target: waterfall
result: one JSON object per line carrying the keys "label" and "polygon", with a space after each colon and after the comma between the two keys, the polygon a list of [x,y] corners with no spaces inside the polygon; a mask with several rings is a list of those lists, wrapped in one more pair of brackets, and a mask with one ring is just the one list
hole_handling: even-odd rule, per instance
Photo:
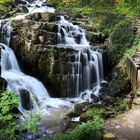
{"label": "waterfall", "polygon": [[34,0],[32,3],[28,4],[27,5],[27,9],[28,7],[29,14],[34,13],[46,13],[44,12],[54,13],[55,11],[56,10],[52,7],[48,7],[47,5],[43,6],[41,5],[46,1],[40,0]]}
{"label": "waterfall", "polygon": [[[13,51],[10,47],[10,39],[12,27],[11,19],[7,20],[0,21],[0,36],[1,60],[1,65],[2,69],[1,76],[7,81],[8,85],[7,89],[11,91],[15,91],[20,98],[20,102],[19,109],[23,116],[30,112],[32,110],[43,110],[45,117],[43,118],[45,123],[48,123],[47,130],[50,123],[50,127],[58,127],[58,122],[65,117],[63,116],[74,108],[74,104],[70,101],[79,102],[87,101],[91,102],[95,100],[92,98],[93,94],[98,97],[101,83],[104,79],[103,66],[102,54],[100,52],[96,51],[91,48],[90,44],[86,38],[86,34],[84,30],[80,27],[71,23],[64,18],[64,16],[60,16],[58,22],[57,20],[58,28],[57,38],[58,46],[61,45],[68,47],[71,47],[77,51],[74,55],[75,59],[67,61],[68,71],[68,84],[67,89],[68,95],[72,95],[77,98],[69,98],[65,99],[57,98],[51,98],[48,93],[42,82],[41,82],[35,78],[25,74],[21,70],[15,55]],[[25,15],[15,17],[14,19],[24,18],[27,15],[34,13],[55,12],[55,9],[47,6],[42,6],[43,0],[36,0],[30,3],[25,0],[21,0],[27,3],[24,6],[29,10]],[[21,4],[18,6],[23,6]]]}
{"label": "waterfall", "polygon": [[[75,53],[75,61],[69,61],[68,64],[69,71],[68,74],[68,95],[74,95],[74,97],[81,97],[79,98],[85,101],[92,101],[91,96],[91,94],[98,96],[98,94],[100,87],[101,82],[104,80],[102,55],[100,52],[92,50],[90,44],[86,38],[86,34],[84,30],[80,27],[76,25],[74,25],[70,22],[65,19],[64,16],[60,16],[58,22],[57,20],[58,27],[58,31],[57,35],[58,41],[58,45],[64,45],[64,44],[78,50],[78,53]],[[30,99],[27,101],[31,102],[30,109],[38,109],[40,105],[41,106],[45,106],[47,101],[45,100],[53,100],[49,95],[47,91],[41,82],[34,78],[26,75],[20,70],[17,60],[12,50],[9,46],[10,38],[10,33],[12,29],[11,26],[11,22],[4,23],[0,22],[1,30],[1,35],[0,46],[2,50],[2,59],[1,63],[2,67],[2,75],[8,82],[8,89],[10,90],[14,90],[22,96],[21,91],[26,90],[24,91]],[[28,8],[30,12],[28,13],[41,12],[39,9],[37,8],[43,9],[42,5],[43,1],[37,0],[39,1],[34,1],[31,3],[26,2],[28,3],[25,5],[31,5]],[[19,110],[23,110],[22,106]],[[43,12],[47,12],[45,11],[41,11]]]}
{"label": "waterfall", "polygon": [[[59,41],[58,44],[64,44],[68,45],[73,46],[79,45],[87,47],[86,46],[90,47],[89,46],[89,43],[86,38],[85,35],[85,31],[83,29],[76,25],[74,25],[66,20],[64,17],[65,16],[60,16],[58,22],[59,27],[58,34]],[[60,38],[61,36],[61,40]]]}
{"label": "waterfall", "polygon": [[[5,78],[8,83],[8,85],[7,89],[12,91],[16,91],[19,96],[20,96],[21,100],[21,104],[19,105],[19,109],[22,114],[24,114],[28,112],[28,110],[33,110],[31,109],[38,110],[41,108],[44,108],[48,106],[58,108],[61,106],[72,106],[72,104],[70,102],[59,99],[54,99],[50,97],[47,91],[42,83],[33,77],[29,76],[25,74],[21,71],[14,53],[12,49],[9,47],[10,37],[10,32],[12,28],[11,26],[11,22],[8,22],[5,24],[1,22],[1,27],[0,27],[2,31],[1,34],[0,46],[2,54],[1,62],[2,72],[2,77]],[[25,99],[25,97],[27,97],[30,99]]]}
{"label": "waterfall", "polygon": [[69,69],[68,78],[69,76],[68,85],[68,93],[69,95],[73,95],[77,97],[80,95],[81,99],[85,101],[94,101],[91,99],[91,95],[93,94],[97,96],[98,96],[99,91],[101,82],[104,80],[103,65],[102,55],[100,52],[96,51],[95,51],[91,48],[90,44],[86,38],[86,34],[84,30],[78,26],[76,25],[74,25],[65,19],[64,16],[60,16],[58,19],[57,24],[58,22],[58,34],[57,32],[58,38],[58,45],[62,45],[64,44],[73,48],[74,49],[78,50],[78,53],[75,54],[75,61],[69,61],[68,64]]}

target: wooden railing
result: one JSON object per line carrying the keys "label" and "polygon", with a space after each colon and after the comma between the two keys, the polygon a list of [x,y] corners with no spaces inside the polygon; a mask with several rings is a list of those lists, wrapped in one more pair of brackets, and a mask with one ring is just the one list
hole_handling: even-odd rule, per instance
{"label": "wooden railing", "polygon": [[131,57],[128,56],[127,59],[127,69],[128,75],[130,79],[134,89],[137,91],[140,91],[140,65],[136,64]]}

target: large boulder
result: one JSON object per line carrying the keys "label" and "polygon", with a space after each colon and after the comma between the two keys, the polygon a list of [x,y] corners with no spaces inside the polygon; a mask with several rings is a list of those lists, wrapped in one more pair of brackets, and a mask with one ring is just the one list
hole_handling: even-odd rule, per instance
{"label": "large boulder", "polygon": [[54,13],[35,13],[31,14],[25,17],[28,19],[38,21],[43,21],[47,22],[50,21],[54,21],[56,16],[56,14]]}
{"label": "large boulder", "polygon": [[94,44],[95,43],[104,43],[105,39],[105,35],[103,33],[99,32],[97,32],[87,31],[87,38],[90,42]]}

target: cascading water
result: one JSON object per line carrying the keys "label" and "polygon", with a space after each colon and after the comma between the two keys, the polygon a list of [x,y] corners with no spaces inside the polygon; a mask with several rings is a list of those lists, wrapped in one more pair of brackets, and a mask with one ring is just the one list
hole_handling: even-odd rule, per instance
{"label": "cascading water", "polygon": [[89,43],[86,38],[85,35],[85,31],[83,29],[76,25],[74,25],[66,20],[64,17],[65,16],[60,16],[58,22],[59,27],[58,32],[58,37],[59,39],[58,44],[65,44],[75,47],[77,45],[81,45],[82,47],[86,47],[88,46],[89,48]]}
{"label": "cascading water", "polygon": [[[10,39],[10,34],[12,27],[10,21],[5,23],[3,20],[0,24],[0,32],[1,30],[0,39],[0,47],[2,51],[1,65],[2,67],[2,76],[7,80],[8,84],[8,90],[12,90],[16,91],[21,98],[21,103],[19,107],[20,112],[24,115],[32,110],[38,110],[42,109],[47,115],[48,123],[52,118],[52,123],[57,115],[58,117],[57,119],[63,118],[65,113],[61,112],[67,112],[73,108],[73,104],[70,101],[70,99],[63,99],[51,98],[42,83],[36,79],[32,77],[25,74],[21,71],[16,58],[12,50],[9,45]],[[62,16],[60,16],[60,20],[57,22],[59,26],[57,36],[58,34],[58,46],[65,45],[63,46],[68,46],[72,47],[78,51],[78,53],[75,53],[75,61],[69,60],[68,65],[69,72],[68,73],[69,80],[68,81],[68,88],[67,90],[69,95],[74,94],[75,97],[77,97],[78,101],[93,101],[90,96],[94,93],[97,97],[99,92],[101,82],[104,80],[102,56],[100,52],[90,49],[90,45],[86,38],[84,30],[78,26],[73,24],[69,22]],[[26,15],[37,12],[55,12],[54,8],[44,7],[41,6],[44,1],[33,1],[31,4],[25,1],[27,7],[29,11]],[[48,130],[48,125],[47,128]]]}
{"label": "cascading water", "polygon": [[43,6],[42,7],[43,2],[46,2],[46,0],[45,1],[41,0],[37,0],[33,1],[30,5],[30,3],[27,3],[27,7],[29,11],[29,15],[31,13],[43,13],[47,12],[54,13],[55,11],[56,10],[52,7],[48,7],[47,5]]}
{"label": "cascading water", "polygon": [[[29,109],[33,109],[38,110],[41,108],[45,108],[45,106],[49,106],[53,107],[58,108],[61,106],[67,106],[67,107],[72,105],[70,102],[57,99],[50,98],[50,97],[47,91],[41,82],[34,78],[30,76],[28,76],[21,72],[18,63],[14,54],[11,48],[9,47],[10,37],[11,24],[12,23],[8,22],[5,24],[4,25],[1,21],[1,28],[2,30],[0,43],[0,47],[2,51],[1,65],[2,67],[2,77],[5,78],[8,83],[8,90],[13,90],[17,92],[20,96],[20,92],[24,90],[28,92],[29,96],[30,99],[32,104],[29,108]],[[21,105],[19,107],[20,112],[23,114],[24,114],[28,111]],[[28,101],[26,100],[21,98],[21,100],[25,100],[26,103]],[[55,105],[54,103],[55,101]],[[28,104],[30,104],[29,102]],[[49,113],[48,111],[47,113]],[[22,104],[22,101],[21,102]]]}
{"label": "cascading water", "polygon": [[100,52],[92,50],[90,45],[86,38],[85,32],[83,29],[76,25],[74,25],[66,20],[64,17],[65,16],[60,16],[58,22],[59,27],[57,35],[58,35],[58,46],[61,45],[63,46],[64,44],[78,50],[78,53],[75,54],[75,60],[73,61],[69,61],[68,64],[69,71],[68,75],[69,79],[68,84],[68,91],[69,95],[73,95],[73,93],[75,93],[74,96],[79,97],[79,96],[85,101],[94,101],[91,99],[91,95],[93,94],[97,96],[98,96],[99,91],[101,82],[104,80],[103,65],[102,55]]}

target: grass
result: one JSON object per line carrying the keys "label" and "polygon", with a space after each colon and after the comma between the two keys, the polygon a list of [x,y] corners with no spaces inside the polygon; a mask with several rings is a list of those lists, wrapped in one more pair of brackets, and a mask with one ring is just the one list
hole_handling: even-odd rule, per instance
{"label": "grass", "polygon": [[130,55],[128,56],[133,57],[135,54],[137,49],[140,48],[140,38],[136,38],[134,42],[132,47],[130,49],[126,50],[124,58],[126,59],[127,56]]}

